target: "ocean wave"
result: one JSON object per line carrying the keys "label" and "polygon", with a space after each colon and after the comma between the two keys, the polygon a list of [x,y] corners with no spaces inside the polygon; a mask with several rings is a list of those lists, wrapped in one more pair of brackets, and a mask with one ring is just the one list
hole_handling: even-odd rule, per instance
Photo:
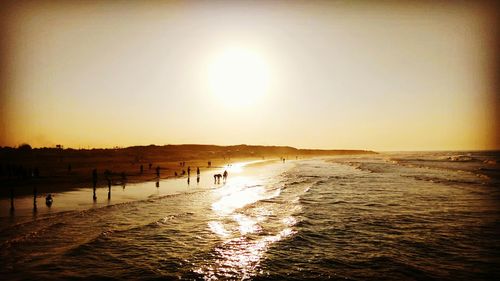
{"label": "ocean wave", "polygon": [[401,162],[482,162],[484,161],[476,157],[474,157],[470,155],[446,155],[444,156],[430,156],[427,158],[414,158],[408,157],[400,158],[396,157],[392,158],[388,158],[392,161]]}
{"label": "ocean wave", "polygon": [[[6,265],[7,279],[15,278],[12,268],[22,268],[19,279],[52,279],[81,278],[213,280],[217,279],[260,280],[318,280],[331,279],[354,280],[420,280],[439,279],[469,280],[486,279],[498,272],[498,260],[492,259],[498,253],[498,189],[475,185],[486,180],[466,171],[446,170],[401,165],[382,159],[368,157],[364,159],[350,159],[334,164],[319,161],[301,162],[284,173],[264,178],[256,185],[235,184],[194,193],[184,193],[61,215],[19,225],[4,234],[13,238],[22,233],[28,235],[25,241],[20,241],[2,253],[1,259]],[[228,213],[218,213],[212,209],[214,203],[233,193],[241,195],[230,198],[221,205],[242,202]],[[353,169],[351,165],[358,165],[378,172],[369,172]],[[50,223],[55,225],[38,233],[34,232]],[[446,180],[467,181],[463,183],[447,184]],[[467,162],[453,162],[453,167],[458,167]],[[247,200],[249,196],[256,196],[255,200]]]}
{"label": "ocean wave", "polygon": [[27,233],[24,233],[18,236],[9,239],[0,244],[0,247],[5,250],[6,249],[14,246],[18,244],[24,244],[28,242],[36,239],[40,236],[46,234],[55,230],[55,229],[64,227],[67,224],[63,222],[55,222],[57,223],[52,223],[44,226],[35,230],[33,230]]}
{"label": "ocean wave", "polygon": [[456,184],[473,184],[486,185],[491,179],[490,175],[495,174],[496,169],[486,170],[488,169],[460,169],[460,167],[434,166],[430,166],[423,164],[419,164],[412,162],[407,162],[388,161],[384,162],[348,162],[347,165],[356,167],[358,170],[373,173],[393,173],[403,177],[411,178],[418,180],[437,183]]}

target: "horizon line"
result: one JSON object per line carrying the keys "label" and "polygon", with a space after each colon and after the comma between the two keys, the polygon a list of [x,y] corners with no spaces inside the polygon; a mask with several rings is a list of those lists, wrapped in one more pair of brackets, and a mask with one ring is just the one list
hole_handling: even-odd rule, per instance
{"label": "horizon line", "polygon": [[250,146],[273,147],[286,147],[301,150],[326,150],[359,151],[382,152],[453,152],[470,152],[493,151],[500,151],[500,148],[468,149],[393,149],[372,149],[364,148],[366,149],[343,148],[311,148],[297,147],[289,145],[275,145],[253,144],[245,144],[245,143],[225,145],[218,144],[194,143],[179,143],[157,144],[140,144],[124,146],[109,146],[93,147],[89,146],[85,147],[82,146],[78,147],[74,147],[70,146],[66,147],[58,144],[50,146],[32,146],[28,143],[24,142],[16,146],[0,146],[0,148],[11,148],[16,149],[25,144],[29,144],[32,149],[58,149],[88,150],[97,149],[125,149],[134,147],[163,146],[186,146],[190,145],[207,146],[232,147],[233,146]]}

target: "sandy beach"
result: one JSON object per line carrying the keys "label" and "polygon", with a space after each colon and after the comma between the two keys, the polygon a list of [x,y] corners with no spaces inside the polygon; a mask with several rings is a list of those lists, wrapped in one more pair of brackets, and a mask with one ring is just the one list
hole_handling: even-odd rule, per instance
{"label": "sandy beach", "polygon": [[29,219],[36,216],[61,212],[99,208],[128,202],[146,200],[157,197],[168,196],[183,193],[199,192],[200,191],[220,187],[226,183],[222,180],[218,183],[214,181],[213,175],[218,173],[221,174],[227,170],[232,182],[237,181],[251,173],[248,168],[262,166],[280,162],[281,161],[275,159],[265,160],[246,160],[240,159],[225,165],[219,164],[202,170],[198,179],[195,169],[189,178],[187,175],[178,177],[164,176],[160,178],[150,177],[137,177],[133,181],[124,183],[120,182],[115,182],[111,187],[111,192],[109,200],[108,195],[109,189],[107,185],[99,185],[96,189],[97,200],[93,200],[93,189],[90,187],[78,188],[76,184],[65,190],[57,191],[51,191],[54,199],[54,203],[50,207],[45,204],[45,197],[48,193],[38,192],[36,208],[34,210],[34,199],[32,194],[23,194],[16,196],[14,201],[15,211],[10,210],[10,198],[0,198],[0,217],[13,216],[18,220]]}
{"label": "sandy beach", "polygon": [[[202,172],[216,170],[228,164],[245,161],[277,159],[285,158],[289,160],[324,155],[361,154],[374,153],[370,151],[356,150],[321,150],[299,149],[290,147],[268,146],[249,146],[245,145],[233,146],[193,145],[169,145],[165,146],[143,146],[115,149],[101,149],[83,150],[47,148],[22,150],[24,149],[0,148],[0,198],[9,198],[13,189],[15,197],[20,196],[33,195],[34,189],[40,194],[60,192],[93,187],[93,169],[97,172],[97,187],[103,187],[108,185],[108,177],[113,185],[119,185],[153,181],[177,177],[187,179],[188,168],[191,168],[191,177],[196,177],[196,169],[199,168]],[[159,167],[159,176],[156,174]]]}

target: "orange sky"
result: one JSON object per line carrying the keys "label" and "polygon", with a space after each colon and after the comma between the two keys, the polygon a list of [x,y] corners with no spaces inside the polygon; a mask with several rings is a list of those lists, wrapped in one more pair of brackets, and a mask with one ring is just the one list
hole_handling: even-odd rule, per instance
{"label": "orange sky", "polygon": [[150,2],[146,4],[107,2],[53,3],[38,1],[4,5],[2,14],[0,146],[16,146],[24,142],[37,146],[104,147],[155,144],[184,143],[289,145],[302,148],[341,148],[387,150],[483,149],[500,148],[498,135],[498,98],[495,86],[497,16],[495,7],[481,2],[453,4],[448,2],[417,4],[390,2],[378,5],[361,2],[356,4],[323,2],[198,2]]}

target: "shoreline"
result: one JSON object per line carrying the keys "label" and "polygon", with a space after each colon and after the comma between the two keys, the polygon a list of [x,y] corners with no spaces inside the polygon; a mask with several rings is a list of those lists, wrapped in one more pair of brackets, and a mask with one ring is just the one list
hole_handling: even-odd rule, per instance
{"label": "shoreline", "polygon": [[[97,179],[96,188],[107,186],[107,177],[111,180],[113,185],[120,184],[125,181],[130,184],[158,180],[156,169],[159,167],[159,179],[176,178],[176,172],[178,177],[187,176],[182,174],[182,169],[187,173],[187,169],[191,166],[191,176],[195,175],[197,166],[201,171],[213,169],[232,163],[251,160],[282,159],[299,159],[321,156],[330,156],[364,154],[370,154],[376,152],[359,150],[316,150],[298,149],[290,147],[255,146],[240,145],[235,146],[183,145],[132,147],[120,149],[102,149],[82,150],[49,148],[25,149],[0,148],[0,198],[10,198],[12,190],[15,197],[19,196],[34,195],[34,189],[39,194],[75,190],[79,188],[93,188],[93,170],[97,170]],[[211,161],[211,167],[207,164]]]}
{"label": "shoreline", "polygon": [[[91,174],[92,170],[88,170],[88,176],[84,175],[81,171],[71,173],[46,176],[42,176],[38,178],[18,179],[4,181],[0,190],[0,199],[10,198],[10,190],[14,188],[14,198],[20,197],[33,196],[33,191],[36,186],[38,196],[48,193],[57,193],[71,191],[75,191],[81,189],[92,189],[93,186]],[[246,158],[224,159],[213,159],[211,167],[207,166],[208,159],[200,159],[187,162],[184,167],[176,166],[177,163],[162,162],[160,166],[160,175],[158,178],[154,168],[149,169],[146,167],[143,173],[135,172],[131,169],[125,170],[126,180],[122,180],[120,173],[112,173],[109,177],[113,186],[117,186],[141,183],[154,182],[158,180],[177,179],[187,179],[187,174],[181,175],[182,169],[187,170],[187,166],[191,167],[191,178],[196,178],[196,168],[199,167],[201,172],[213,171],[224,168],[228,164],[232,164],[256,160],[256,158]],[[105,169],[98,169],[98,179],[96,188],[103,188],[108,186],[104,174]],[[174,176],[176,171],[179,176]],[[140,165],[134,165],[135,168]],[[201,163],[205,163],[204,167]]]}
{"label": "shoreline", "polygon": [[70,211],[80,211],[110,206],[137,201],[146,200],[153,197],[171,196],[179,194],[203,191],[223,187],[227,184],[222,180],[218,183],[214,183],[212,172],[222,173],[223,169],[229,171],[229,184],[233,179],[236,180],[241,177],[245,177],[249,176],[250,170],[255,172],[261,169],[265,169],[264,166],[277,165],[281,163],[276,159],[259,160],[253,159],[238,159],[239,161],[231,162],[230,166],[219,166],[213,167],[209,170],[201,171],[199,181],[196,175],[191,174],[190,181],[192,183],[187,182],[187,176],[179,177],[166,177],[159,179],[156,178],[152,180],[129,182],[126,185],[112,184],[110,194],[108,187],[101,185],[96,188],[96,198],[92,199],[93,189],[88,187],[80,188],[74,186],[70,189],[53,192],[54,204],[51,206],[46,206],[44,193],[39,192],[36,199],[37,204],[34,204],[33,196],[29,194],[19,195],[14,198],[14,210],[10,209],[10,198],[0,198],[0,218],[13,218],[17,221],[28,218]]}

